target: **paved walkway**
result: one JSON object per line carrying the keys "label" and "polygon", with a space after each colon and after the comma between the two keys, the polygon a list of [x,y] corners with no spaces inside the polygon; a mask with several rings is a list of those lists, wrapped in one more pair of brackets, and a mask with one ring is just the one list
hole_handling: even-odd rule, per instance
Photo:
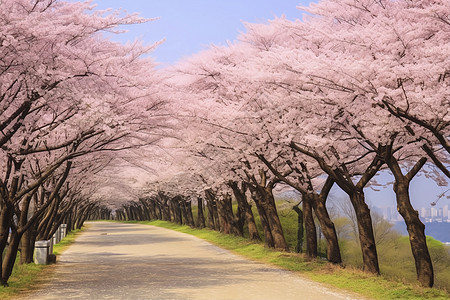
{"label": "paved walkway", "polygon": [[194,299],[218,300],[223,299],[281,299],[355,299],[350,296],[338,293],[290,272],[280,270],[264,264],[249,261],[197,238],[189,235],[153,226],[102,222],[91,222],[89,228],[77,238],[76,242],[59,257],[54,277],[52,281],[44,285],[42,290],[37,291],[23,299],[148,299],[181,299],[185,300]]}

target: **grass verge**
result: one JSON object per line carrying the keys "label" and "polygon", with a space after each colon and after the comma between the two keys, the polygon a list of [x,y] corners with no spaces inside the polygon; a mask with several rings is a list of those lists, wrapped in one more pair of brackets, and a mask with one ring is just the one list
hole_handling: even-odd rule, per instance
{"label": "grass verge", "polygon": [[252,242],[247,239],[231,235],[227,235],[207,229],[194,229],[187,226],[182,226],[168,222],[162,221],[152,221],[148,222],[133,222],[131,223],[147,224],[166,228],[193,235],[240,255],[253,260],[270,264],[292,271],[300,273],[304,276],[315,281],[323,283],[329,286],[347,291],[371,299],[406,299],[410,300],[429,299],[450,299],[450,295],[445,291],[433,288],[424,288],[418,285],[406,284],[386,279],[382,276],[376,276],[368,274],[356,269],[338,267],[321,260],[306,260],[303,255],[294,253],[279,252],[264,247],[264,244]]}
{"label": "grass verge", "polygon": [[[53,273],[53,265],[37,265],[33,263],[29,264],[18,264],[19,257],[18,257],[11,276],[8,282],[9,286],[7,287],[0,286],[0,299],[5,300],[10,299],[14,299],[21,295],[28,293],[36,289],[41,284],[47,280]],[[54,254],[58,255],[62,253],[68,246],[74,242],[78,234],[84,230],[84,228],[80,230],[75,230],[71,232],[62,240],[58,244],[54,245]]]}

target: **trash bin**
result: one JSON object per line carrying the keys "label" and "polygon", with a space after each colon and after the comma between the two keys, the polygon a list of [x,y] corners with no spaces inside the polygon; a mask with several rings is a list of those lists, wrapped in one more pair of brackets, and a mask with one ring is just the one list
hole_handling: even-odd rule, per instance
{"label": "trash bin", "polygon": [[61,224],[56,231],[54,235],[56,236],[56,244],[60,242],[62,238],[61,235]]}
{"label": "trash bin", "polygon": [[48,258],[50,245],[51,241],[49,240],[45,240],[41,241],[36,241],[35,244],[35,259],[34,259],[36,264],[47,264],[48,262]]}
{"label": "trash bin", "polygon": [[62,224],[60,225],[61,233],[61,239],[65,238],[67,234],[67,224]]}
{"label": "trash bin", "polygon": [[49,255],[52,254],[53,254],[53,249],[54,241],[52,237],[49,241],[50,242],[49,245]]}

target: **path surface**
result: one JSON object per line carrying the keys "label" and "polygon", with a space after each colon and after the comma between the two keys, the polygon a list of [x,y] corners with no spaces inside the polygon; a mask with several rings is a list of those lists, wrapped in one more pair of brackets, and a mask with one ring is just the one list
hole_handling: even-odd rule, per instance
{"label": "path surface", "polygon": [[206,299],[210,300],[231,299],[303,299],[355,299],[354,297],[335,292],[311,281],[302,278],[290,272],[277,269],[267,265],[249,261],[195,237],[163,228],[145,225],[98,222],[91,222],[89,228],[78,237],[75,243],[59,257],[54,278],[40,290],[22,299],[155,299],[159,300],[172,299]]}

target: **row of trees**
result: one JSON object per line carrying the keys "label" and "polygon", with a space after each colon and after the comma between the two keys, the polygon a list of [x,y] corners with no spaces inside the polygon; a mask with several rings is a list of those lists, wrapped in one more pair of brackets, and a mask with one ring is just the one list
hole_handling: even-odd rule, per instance
{"label": "row of trees", "polygon": [[6,286],[20,248],[20,263],[31,263],[35,240],[49,240],[61,223],[67,223],[69,228],[79,228],[90,213],[101,210],[102,205],[92,198],[98,184],[94,176],[114,159],[113,152],[143,144],[151,144],[158,132],[155,125],[160,123],[157,115],[163,101],[149,95],[153,92],[153,60],[141,57],[153,49],[154,45],[148,47],[137,43],[123,45],[104,38],[102,33],[113,32],[118,25],[143,23],[150,21],[133,15],[106,14],[94,10],[90,3],[66,2],[51,0],[0,0],[0,253],[5,254],[1,257],[0,282]]}
{"label": "row of trees", "polygon": [[[412,179],[421,171],[441,184],[446,184],[449,177],[450,95],[448,90],[450,75],[449,38],[450,22],[448,1],[342,1],[326,0],[301,9],[306,12],[302,20],[290,21],[283,18],[273,20],[266,24],[247,24],[247,33],[241,35],[238,42],[223,46],[214,46],[163,71],[167,92],[166,97],[177,115],[179,130],[178,151],[171,149],[171,156],[176,158],[178,169],[165,167],[157,182],[149,182],[145,196],[163,204],[161,193],[179,201],[198,197],[215,198],[216,207],[224,207],[222,219],[238,232],[241,218],[226,217],[230,197],[233,193],[238,203],[248,194],[254,202],[263,223],[265,243],[270,247],[287,250],[273,195],[274,188],[281,183],[301,193],[306,236],[306,256],[317,257],[317,244],[313,215],[317,218],[327,242],[327,259],[336,265],[342,262],[336,230],[327,210],[326,202],[332,186],[336,185],[348,195],[356,216],[364,270],[376,274],[380,272],[370,210],[365,199],[364,188],[376,184],[376,175],[385,170],[392,172],[398,210],[406,223],[419,282],[425,286],[433,286],[434,274],[424,232],[425,227],[410,202],[409,187]],[[247,211],[243,201],[238,215]],[[250,231],[251,221],[246,219]]]}
{"label": "row of trees", "polygon": [[[105,39],[101,33],[114,32],[118,25],[142,23],[150,21],[133,15],[108,14],[94,10],[89,3],[63,2],[52,0],[5,0],[0,4],[0,251],[4,251],[9,237],[9,253],[2,262],[1,279],[5,285],[10,275],[17,250],[36,238],[48,238],[62,221],[80,224],[88,217],[109,218],[111,209],[118,219],[154,217],[208,226],[239,235],[247,228],[251,239],[260,239],[248,199],[252,199],[260,217],[266,245],[283,251],[288,250],[273,194],[276,187],[284,186],[298,191],[302,197],[302,208],[306,237],[306,256],[317,257],[315,214],[327,242],[327,259],[336,265],[342,262],[336,230],[326,205],[331,188],[336,185],[348,195],[356,216],[364,270],[379,275],[378,257],[370,212],[363,189],[376,183],[376,175],[385,170],[392,172],[398,208],[407,225],[419,283],[432,287],[434,276],[422,223],[411,204],[409,193],[410,181],[421,171],[441,184],[446,184],[449,177],[450,98],[448,89],[450,77],[450,22],[448,1],[326,0],[300,9],[306,12],[302,20],[275,19],[266,24],[247,24],[247,33],[241,35],[238,42],[212,47],[170,67],[155,70],[151,58],[143,58],[155,45],[146,47],[136,42],[124,45]],[[116,170],[125,162],[135,167],[126,176],[138,169],[148,173],[148,183],[141,189],[134,189]],[[192,199],[209,211],[207,220],[194,220],[191,212]],[[237,199],[238,214],[232,212],[231,198]],[[157,141],[159,148],[148,148]]]}

